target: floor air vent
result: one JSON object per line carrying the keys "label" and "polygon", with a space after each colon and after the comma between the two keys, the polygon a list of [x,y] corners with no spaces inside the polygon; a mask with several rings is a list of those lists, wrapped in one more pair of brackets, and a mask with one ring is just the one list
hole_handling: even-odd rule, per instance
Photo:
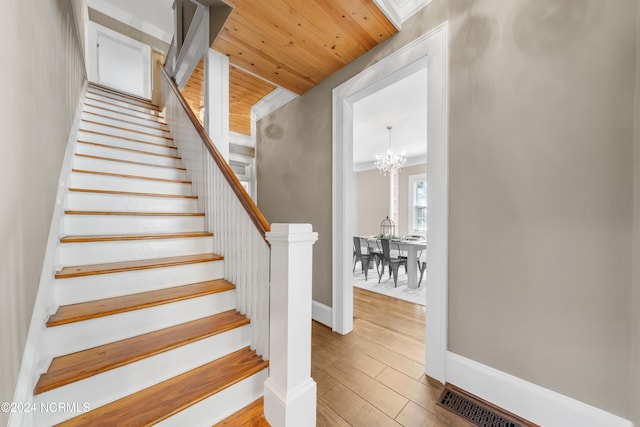
{"label": "floor air vent", "polygon": [[480,427],[537,427],[536,425],[499,409],[455,387],[447,384],[438,402],[438,405]]}

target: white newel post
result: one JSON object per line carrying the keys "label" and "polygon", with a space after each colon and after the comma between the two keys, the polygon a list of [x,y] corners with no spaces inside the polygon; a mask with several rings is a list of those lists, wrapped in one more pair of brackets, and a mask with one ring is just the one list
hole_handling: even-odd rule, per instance
{"label": "white newel post", "polygon": [[204,104],[205,108],[204,127],[218,150],[227,162],[229,161],[229,57],[209,48],[204,56]]}
{"label": "white newel post", "polygon": [[311,377],[311,323],[312,301],[312,247],[317,239],[317,233],[312,231],[311,224],[273,224],[266,237],[271,245],[270,325],[270,355],[269,378],[265,381],[264,400],[264,409],[265,417],[272,427],[311,427],[316,425],[316,383]]}

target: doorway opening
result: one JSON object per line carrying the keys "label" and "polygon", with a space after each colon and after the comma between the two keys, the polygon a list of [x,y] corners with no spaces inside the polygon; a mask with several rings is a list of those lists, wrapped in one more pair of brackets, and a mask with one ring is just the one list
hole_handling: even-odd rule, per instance
{"label": "doorway opening", "polygon": [[356,180],[353,168],[353,156],[354,104],[369,94],[413,73],[426,65],[427,71],[427,151],[429,155],[429,166],[426,173],[429,186],[427,196],[429,208],[426,255],[427,273],[424,282],[427,300],[425,370],[427,375],[442,382],[446,381],[448,256],[448,45],[448,23],[445,22],[362,72],[333,90],[333,209],[333,228],[332,329],[344,335],[353,329],[353,310],[352,259],[353,236],[357,233],[355,217],[357,198],[354,197]]}
{"label": "doorway opening", "polygon": [[[369,264],[369,269],[358,268],[354,273],[353,286],[424,306],[426,301],[426,287],[421,285],[421,267],[425,261],[426,225],[427,109],[427,60],[423,58],[383,79],[381,83],[390,83],[371,94],[371,86],[363,90],[367,95],[353,103],[353,169],[355,173],[354,198],[356,234],[360,239],[361,252],[365,254],[365,264]],[[388,243],[390,259],[384,263],[383,237],[392,239]],[[422,262],[390,262],[401,257],[410,257],[410,253]],[[424,176],[424,180],[416,181],[416,176]],[[390,264],[394,273],[385,269]]]}

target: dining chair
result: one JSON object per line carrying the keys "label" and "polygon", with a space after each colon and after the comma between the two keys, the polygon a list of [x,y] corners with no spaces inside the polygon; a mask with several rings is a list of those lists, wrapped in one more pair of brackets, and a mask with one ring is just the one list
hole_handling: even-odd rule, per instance
{"label": "dining chair", "polygon": [[353,272],[355,272],[355,267],[357,262],[360,261],[363,272],[365,276],[365,281],[369,280],[368,279],[368,272],[372,258],[370,254],[362,252],[361,240],[358,236],[354,236],[353,240],[355,255],[354,265],[353,268]]}
{"label": "dining chair", "polygon": [[[393,273],[394,287],[397,287],[397,281],[399,266],[404,265],[406,273],[407,265],[407,260],[399,258],[392,258],[390,254],[390,249],[389,240],[385,239],[381,239],[381,242],[383,254],[383,263],[389,267],[389,273],[390,277]],[[383,274],[379,274],[379,283],[380,283],[382,275]]]}
{"label": "dining chair", "polygon": [[421,261],[418,257],[417,262],[418,268],[420,272],[420,275],[418,283],[418,287],[420,287],[421,282],[423,278],[424,273],[426,269],[426,261]]}
{"label": "dining chair", "polygon": [[380,245],[380,239],[377,239],[375,242],[367,239],[368,252],[372,257],[375,263],[376,269],[380,277],[380,265],[382,264],[383,269],[382,274],[384,274],[384,270],[383,255],[382,249]]}
{"label": "dining chair", "polygon": [[400,245],[400,241],[395,240],[391,240],[393,246],[397,252],[397,258],[405,261],[404,263],[405,271],[405,275],[407,272],[407,261],[408,257],[407,255],[407,251],[401,249]]}

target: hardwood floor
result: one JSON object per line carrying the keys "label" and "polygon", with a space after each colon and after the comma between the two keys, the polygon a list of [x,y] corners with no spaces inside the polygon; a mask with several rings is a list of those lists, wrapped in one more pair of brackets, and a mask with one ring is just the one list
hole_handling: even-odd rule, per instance
{"label": "hardwood floor", "polygon": [[472,427],[473,425],[437,406],[436,402],[444,386],[427,378],[424,374],[425,307],[354,287],[354,332],[345,336],[334,333],[323,325],[313,321],[312,360],[312,375],[318,386],[317,427],[342,426],[366,427],[385,426],[426,427],[446,426],[451,427]]}

